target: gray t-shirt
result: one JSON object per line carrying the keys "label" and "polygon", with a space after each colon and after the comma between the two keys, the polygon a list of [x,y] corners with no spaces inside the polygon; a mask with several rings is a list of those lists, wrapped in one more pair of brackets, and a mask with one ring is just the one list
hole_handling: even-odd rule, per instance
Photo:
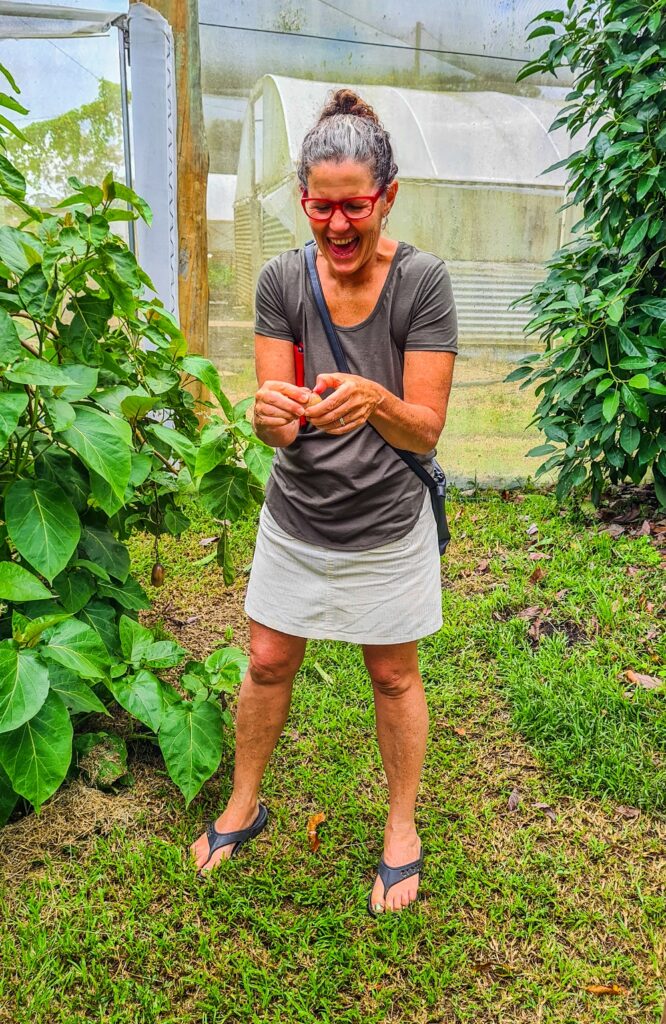
{"label": "gray t-shirt", "polygon": [[[339,437],[328,435],[308,424],[289,447],[278,449],[266,491],[267,506],[279,525],[291,536],[328,549],[367,550],[401,538],[413,528],[423,505],[426,486],[369,425]],[[352,373],[374,380],[402,399],[404,351],[417,350],[457,352],[457,320],[448,272],[440,258],[400,242],[374,311],[362,322],[352,327],[336,327]],[[258,282],[256,300],[256,333],[292,343],[303,341],[306,386],[313,389],[318,373],[336,373],[336,366],[310,289],[303,248],[284,252],[263,266]],[[435,451],[417,458],[428,468]]]}

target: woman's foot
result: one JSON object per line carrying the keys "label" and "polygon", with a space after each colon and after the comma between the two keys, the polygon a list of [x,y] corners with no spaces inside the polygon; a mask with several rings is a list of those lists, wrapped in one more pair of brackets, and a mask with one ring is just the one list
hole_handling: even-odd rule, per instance
{"label": "woman's foot", "polygon": [[[392,886],[384,897],[384,883],[377,874],[369,902],[375,914],[400,911],[415,901],[417,897],[420,875],[416,874]],[[391,829],[387,826],[385,833],[385,839],[383,857],[385,863],[388,867],[395,868],[412,863],[418,860],[421,854],[421,843],[414,826],[403,829]]]}
{"label": "woman's foot", "polygon": [[[250,827],[257,818],[259,806],[256,801],[248,805],[238,806],[230,800],[226,808],[214,823],[215,829],[221,833],[236,832]],[[215,851],[211,857],[208,836],[205,831],[189,848],[199,872],[206,873],[216,867],[222,860],[230,858],[234,844],[230,844]]]}

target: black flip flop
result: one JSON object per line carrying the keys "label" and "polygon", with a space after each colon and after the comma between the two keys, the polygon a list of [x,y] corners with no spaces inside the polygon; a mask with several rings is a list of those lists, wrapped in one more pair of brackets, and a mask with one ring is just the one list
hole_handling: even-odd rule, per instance
{"label": "black flip flop", "polygon": [[207,859],[198,873],[198,877],[202,879],[209,873],[202,870],[217,850],[227,845],[234,844],[229,859],[233,858],[245,843],[259,835],[267,825],[269,815],[267,808],[259,802],[259,811],[253,823],[247,828],[233,832],[221,833],[216,830],[214,822],[207,823],[206,830],[209,846],[209,853]]}
{"label": "black flip flop", "polygon": [[[398,883],[406,879],[422,872],[424,863],[424,854],[423,847],[421,847],[420,857],[415,861],[398,867],[392,867],[388,866],[382,856],[377,869],[377,873],[381,879],[384,885],[384,901],[389,890]],[[372,906],[372,889],[368,897],[367,909],[370,915],[374,918],[381,916],[385,911],[379,913],[375,912]]]}

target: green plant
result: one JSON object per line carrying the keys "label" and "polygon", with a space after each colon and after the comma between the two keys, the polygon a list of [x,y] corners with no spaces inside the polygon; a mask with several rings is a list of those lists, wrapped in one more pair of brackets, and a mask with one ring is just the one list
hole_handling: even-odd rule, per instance
{"label": "green plant", "polygon": [[[243,662],[242,653],[223,648],[200,666],[186,665],[180,692],[155,673],[179,665],[186,653],[170,640],[158,640],[135,620],[139,611],[150,606],[147,595],[132,576],[126,540],[134,528],[154,536],[153,584],[160,585],[159,538],[164,532],[178,535],[189,525],[181,504],[194,493],[221,525],[217,556],[226,583],[234,579],[226,530],[262,492],[272,452],[255,437],[245,416],[249,399],[232,406],[221,389],[217,370],[205,357],[187,355],[185,337],[158,299],[145,297],[152,284],[122,240],[110,230],[114,221],[151,216],[147,204],[109,174],[100,187],[69,179],[73,193],[47,213],[25,202],[25,178],[5,156],[0,155],[0,191],[26,215],[21,227],[0,227],[0,811],[5,820],[20,795],[38,808],[64,780],[72,760],[73,717],[105,712],[112,697],[157,736],[170,774],[189,802],[220,761],[225,713],[218,696],[237,681]],[[201,381],[220,406],[200,431],[195,399],[183,384]],[[0,94],[0,102],[9,109],[23,110],[13,98]],[[0,130],[21,134],[6,117],[0,117]],[[201,401],[199,410],[211,412],[213,404]]]}
{"label": "green plant", "polygon": [[666,380],[666,274],[664,270],[666,191],[666,0],[588,0],[575,4],[570,0],[566,11],[546,11],[535,20],[543,22],[529,37],[553,36],[546,52],[523,68],[518,79],[537,73],[555,72],[566,62],[575,73],[577,81],[552,129],[565,126],[573,136],[584,129],[589,135],[584,147],[552,167],[567,166],[569,202],[583,211],[573,239],[552,257],[546,279],[526,297],[534,315],[526,330],[545,338],[546,352],[526,358],[506,380],[522,380],[521,388],[535,384],[540,400],[533,420],[548,439],[528,454],[548,457],[536,474],[558,469],[560,498],[575,486],[589,485],[596,503],[605,485],[630,479],[638,484],[651,470],[659,503],[666,506]]}

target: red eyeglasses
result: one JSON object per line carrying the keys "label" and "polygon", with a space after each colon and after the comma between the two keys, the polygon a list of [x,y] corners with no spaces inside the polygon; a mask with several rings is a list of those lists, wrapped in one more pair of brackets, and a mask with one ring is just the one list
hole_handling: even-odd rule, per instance
{"label": "red eyeglasses", "polygon": [[346,219],[353,221],[365,219],[371,216],[377,201],[385,191],[385,186],[371,196],[363,196],[353,197],[340,201],[335,201],[325,198],[318,198],[310,197],[304,192],[301,198],[301,204],[305,213],[309,219],[320,222],[326,222],[330,220],[337,209],[341,210]]}

